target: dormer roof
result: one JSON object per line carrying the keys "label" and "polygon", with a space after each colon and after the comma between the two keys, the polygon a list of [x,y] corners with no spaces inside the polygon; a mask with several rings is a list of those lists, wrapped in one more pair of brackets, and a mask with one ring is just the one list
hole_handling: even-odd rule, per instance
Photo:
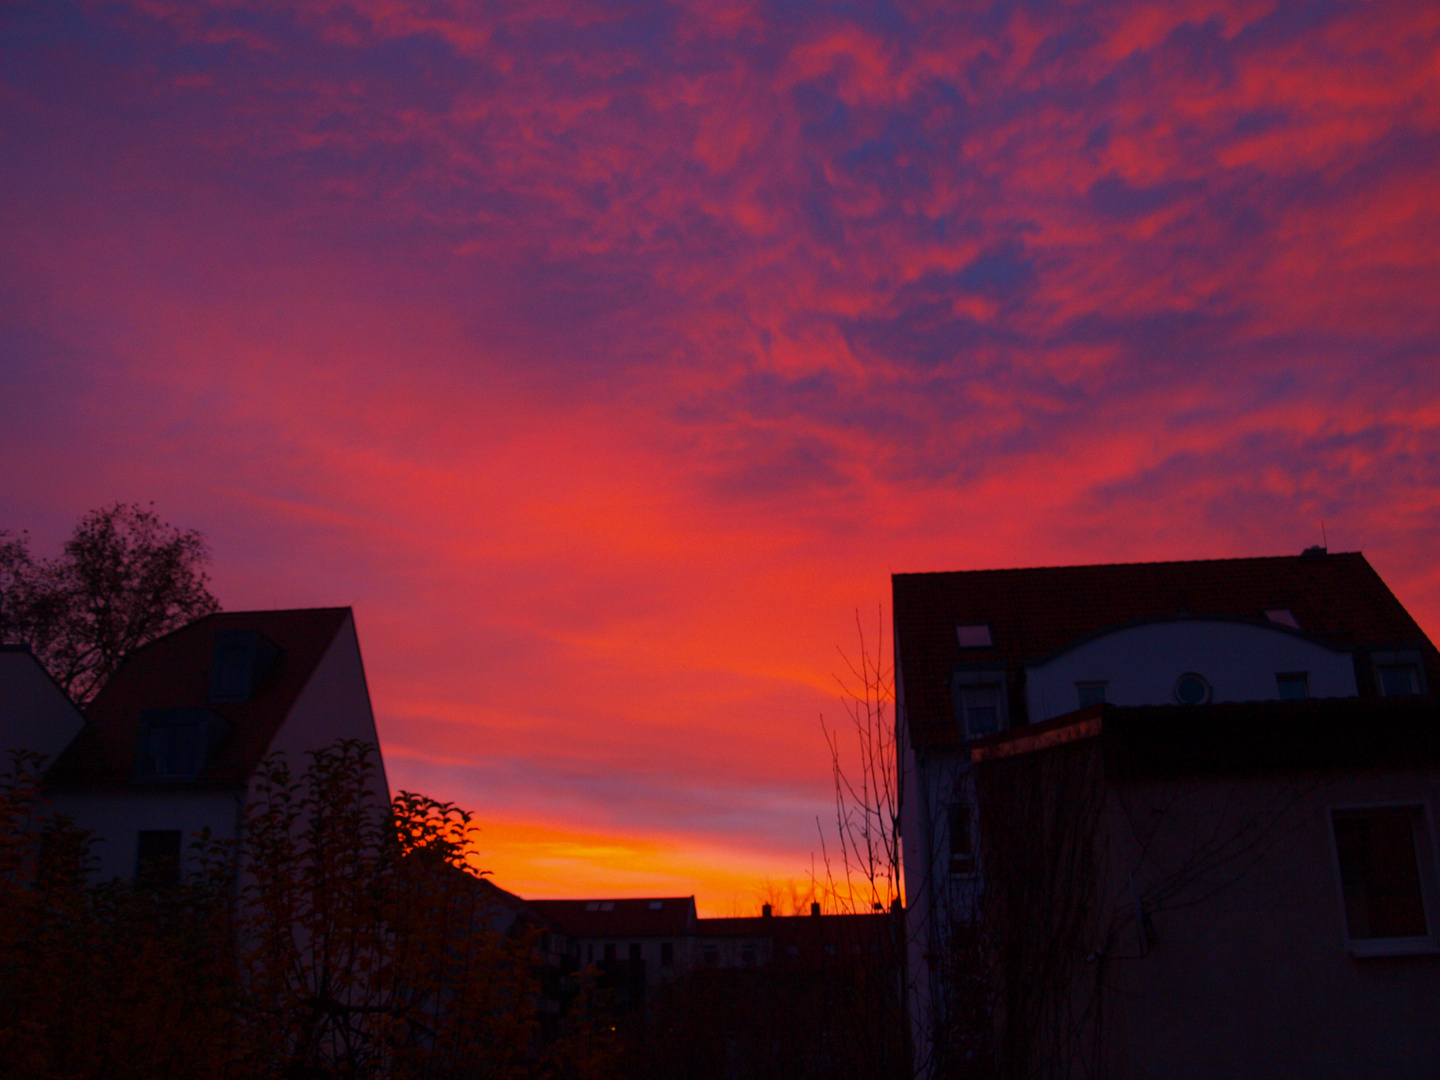
{"label": "dormer roof", "polygon": [[[1361,553],[1309,552],[1300,556],[902,574],[892,576],[897,671],[910,737],[917,746],[959,743],[950,697],[951,674],[962,667],[1003,669],[1007,675],[1014,721],[1023,717],[1023,692],[1018,679],[1024,667],[1103,630],[1143,620],[1200,616],[1250,620],[1290,628],[1340,649],[1360,650],[1399,646],[1420,649],[1430,686],[1440,685],[1440,654]],[[961,628],[988,627],[991,645],[962,647]],[[977,632],[969,628],[968,642],[977,640]],[[1289,620],[1277,619],[1275,612],[1287,612]]]}
{"label": "dormer roof", "polygon": [[[87,724],[46,775],[49,785],[123,785],[152,782],[140,755],[148,726],[170,719],[204,717],[203,728],[211,739],[197,773],[184,777],[182,782],[204,787],[232,787],[244,784],[258,765],[334,638],[351,616],[349,607],[269,611],[223,612],[205,616],[130,653],[87,709]],[[236,651],[249,649],[248,658]]]}

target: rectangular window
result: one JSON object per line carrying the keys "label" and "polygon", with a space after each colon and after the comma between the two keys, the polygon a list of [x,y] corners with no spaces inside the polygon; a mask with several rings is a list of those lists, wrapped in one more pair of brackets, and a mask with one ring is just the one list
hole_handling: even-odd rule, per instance
{"label": "rectangular window", "polygon": [[612,963],[616,958],[616,946],[613,942],[604,944],[604,959]]}
{"label": "rectangular window", "polygon": [[1419,678],[1418,665],[1408,664],[1390,664],[1377,667],[1381,694],[1387,697],[1419,694]]}
{"label": "rectangular window", "polygon": [[969,807],[963,803],[952,803],[949,808],[948,820],[949,836],[949,871],[950,875],[971,874],[975,869],[975,861]]}
{"label": "rectangular window", "polygon": [[718,961],[718,947],[712,944],[706,944],[703,948],[703,958],[706,965],[714,966]]}
{"label": "rectangular window", "polygon": [[136,880],[140,885],[151,888],[167,888],[179,885],[182,834],[180,830],[145,830],[138,833]]}
{"label": "rectangular window", "polygon": [[631,943],[628,950],[629,960],[633,963],[638,963],[642,958],[641,943]]}
{"label": "rectangular window", "polygon": [[960,687],[961,706],[966,738],[973,739],[996,733],[1000,728],[1000,687],[996,685],[976,685]]}
{"label": "rectangular window", "polygon": [[1084,708],[1105,703],[1107,699],[1106,695],[1107,685],[1104,681],[1077,682],[1078,708]]}
{"label": "rectangular window", "polygon": [[673,943],[669,942],[662,942],[660,953],[660,962],[662,967],[666,968],[670,968],[674,966],[674,952]]}
{"label": "rectangular window", "polygon": [[1422,880],[1423,818],[1419,806],[1335,811],[1332,820],[1349,940],[1361,943],[1427,937],[1429,931]]}
{"label": "rectangular window", "polygon": [[1309,698],[1308,673],[1299,672],[1297,673],[1277,673],[1277,692],[1279,700],[1304,700]]}
{"label": "rectangular window", "polygon": [[755,946],[751,944],[742,945],[741,960],[742,966],[751,967],[755,966],[756,956]]}

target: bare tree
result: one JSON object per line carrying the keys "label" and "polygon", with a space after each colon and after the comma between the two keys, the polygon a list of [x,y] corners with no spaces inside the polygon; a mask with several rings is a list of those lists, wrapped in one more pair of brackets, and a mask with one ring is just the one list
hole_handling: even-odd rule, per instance
{"label": "bare tree", "polygon": [[28,534],[0,531],[0,589],[4,595],[0,614],[0,638],[28,644],[58,682],[80,705],[90,701],[129,651],[220,607],[208,586],[209,551],[204,538],[197,530],[182,530],[162,521],[152,508],[118,502],[84,516],[56,559],[35,558],[30,552]]}
{"label": "bare tree", "polygon": [[821,839],[825,878],[823,893],[834,910],[850,913],[891,909],[901,892],[901,860],[895,730],[889,714],[894,702],[893,668],[884,661],[883,613],[878,611],[873,651],[857,609],[856,623],[859,651],[854,657],[840,650],[848,674],[835,676],[853,736],[854,766],[847,771],[840,730],[832,729],[821,715],[821,724],[831,760],[838,853],[832,858],[822,830]]}

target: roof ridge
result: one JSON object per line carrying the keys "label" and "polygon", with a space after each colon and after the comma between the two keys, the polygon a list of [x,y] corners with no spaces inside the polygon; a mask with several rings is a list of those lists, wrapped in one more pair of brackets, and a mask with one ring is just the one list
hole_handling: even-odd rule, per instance
{"label": "roof ridge", "polygon": [[[1045,571],[1168,566],[1187,566],[1228,563],[1298,562],[1302,560],[1311,561],[1312,557],[1301,555],[1274,555],[1270,556],[1239,556],[1205,559],[1186,559],[1074,564],[1056,564],[1037,566],[1015,566],[936,571],[921,571],[892,573],[892,578],[903,578]],[[1364,558],[1362,550],[1350,552],[1326,552],[1326,558]]]}

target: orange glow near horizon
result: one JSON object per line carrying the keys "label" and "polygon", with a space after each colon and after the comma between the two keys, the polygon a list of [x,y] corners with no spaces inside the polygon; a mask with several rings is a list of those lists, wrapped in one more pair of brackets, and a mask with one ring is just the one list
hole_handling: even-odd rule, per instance
{"label": "orange glow near horizon", "polygon": [[215,590],[226,608],[353,604],[391,783],[474,809],[496,883],[525,895],[694,895],[707,915],[752,910],[767,882],[805,881],[834,814],[821,722],[843,717],[835,676],[878,618],[888,649],[888,574],[901,571],[1293,553],[1320,541],[1365,554],[1433,638],[1440,625],[1440,60],[1440,11],[1395,0],[1289,7],[1265,0],[913,3],[894,8],[571,2],[512,8],[458,1],[18,0],[0,12],[0,371],[0,528],[31,530],[37,549],[53,550],[84,511],[120,498],[210,537]]}

